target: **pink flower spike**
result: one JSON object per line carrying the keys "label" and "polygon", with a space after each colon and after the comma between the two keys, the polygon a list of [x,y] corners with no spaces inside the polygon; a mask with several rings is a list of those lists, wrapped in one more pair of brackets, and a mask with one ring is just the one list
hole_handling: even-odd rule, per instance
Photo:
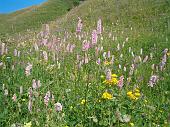
{"label": "pink flower spike", "polygon": [[124,76],[121,76],[118,82],[118,87],[121,89],[123,86]]}
{"label": "pink flower spike", "polygon": [[13,101],[16,102],[17,97],[15,93],[12,98]]}
{"label": "pink flower spike", "polygon": [[92,45],[93,45],[97,44],[98,34],[97,36],[97,31],[95,30],[93,30],[92,35]]}

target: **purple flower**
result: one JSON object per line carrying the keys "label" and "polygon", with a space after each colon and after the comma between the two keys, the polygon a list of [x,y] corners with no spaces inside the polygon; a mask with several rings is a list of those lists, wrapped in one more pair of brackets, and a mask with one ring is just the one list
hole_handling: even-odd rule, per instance
{"label": "purple flower", "polygon": [[82,30],[83,25],[82,21],[80,17],[78,17],[78,22],[76,30],[77,33],[80,33]]}
{"label": "purple flower", "polygon": [[84,40],[82,46],[82,51],[87,51],[90,47],[90,42],[89,42],[86,40]]}
{"label": "purple flower", "polygon": [[121,89],[123,86],[124,76],[121,76],[118,82],[118,87]]}
{"label": "purple flower", "polygon": [[48,91],[45,96],[44,99],[44,103],[47,107],[48,105],[48,103],[50,99],[51,94],[50,91]]}
{"label": "purple flower", "polygon": [[149,86],[152,87],[159,81],[159,77],[156,75],[152,75],[150,78],[149,82]]}

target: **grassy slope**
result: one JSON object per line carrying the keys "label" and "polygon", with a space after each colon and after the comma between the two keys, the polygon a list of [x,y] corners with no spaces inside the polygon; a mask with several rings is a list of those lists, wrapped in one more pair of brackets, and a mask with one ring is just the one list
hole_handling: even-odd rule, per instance
{"label": "grassy slope", "polygon": [[26,9],[9,14],[5,15],[0,15],[0,34],[4,34],[6,33],[11,34],[25,31],[28,29],[33,29],[33,30],[40,27],[43,24],[56,19],[57,17],[62,15],[66,13],[68,10],[68,9],[72,8],[73,5],[72,0],[49,0],[49,1],[40,5],[31,7]]}
{"label": "grassy slope", "polygon": [[[84,31],[90,32],[96,28],[96,22],[100,16],[102,18],[104,29],[103,36],[104,38],[102,42],[99,38],[99,43],[103,44],[105,52],[106,51],[110,50],[116,57],[115,65],[111,67],[119,76],[123,74],[127,78],[129,74],[118,69],[118,63],[125,65],[129,68],[132,63],[132,56],[128,52],[128,48],[131,47],[135,55],[140,55],[140,48],[144,49],[142,57],[143,58],[151,53],[154,53],[154,58],[146,63],[140,64],[137,72],[133,75],[131,84],[129,86],[125,85],[123,89],[125,93],[120,100],[118,106],[120,106],[120,111],[123,106],[130,108],[126,111],[132,116],[132,122],[134,122],[136,126],[153,126],[152,122],[163,125],[167,119],[169,99],[168,97],[170,89],[169,85],[170,81],[168,76],[170,75],[170,65],[164,73],[158,73],[166,80],[161,80],[157,86],[152,89],[148,89],[147,84],[152,71],[150,66],[154,63],[158,66],[162,55],[161,53],[163,49],[170,48],[170,22],[170,3],[166,0],[159,1],[153,0],[123,0],[116,2],[118,0],[89,0],[73,10],[72,10],[61,18],[51,23],[50,26],[52,33],[58,37],[64,37],[62,31],[65,30],[72,36],[66,42],[66,44],[70,43],[76,43],[76,53],[81,49],[81,42],[74,35],[75,29],[77,22],[77,17],[79,16],[83,19]],[[82,67],[82,71],[78,69],[78,73],[82,74],[80,77],[75,74],[77,74],[77,70],[74,70],[75,66],[74,62],[76,54],[62,54],[69,55],[63,58],[66,58],[58,61],[61,62],[61,68],[59,71],[56,66],[54,70],[54,75],[43,70],[47,66],[42,64],[43,67],[36,65],[37,56],[31,55],[32,51],[26,58],[24,55],[22,59],[15,58],[19,61],[32,62],[34,66],[33,73],[30,78],[20,76],[14,82],[16,82],[16,86],[11,88],[12,94],[16,89],[18,84],[24,84],[25,89],[29,88],[32,81],[29,79],[34,78],[41,79],[41,82],[49,87],[49,81],[52,82],[49,88],[43,86],[41,91],[44,96],[48,88],[56,95],[56,98],[64,104],[64,111],[66,114],[66,124],[74,126],[83,123],[88,126],[92,123],[90,119],[83,119],[87,116],[82,115],[83,108],[79,107],[79,104],[84,96],[84,92],[86,89],[86,82],[84,78],[87,75],[86,68]],[[101,84],[99,79],[102,69],[91,61],[87,66],[91,72],[92,80],[90,78],[91,85],[88,92],[89,98],[94,102],[98,99],[95,95],[100,96],[104,90],[97,89],[95,84]],[[89,102],[90,108],[87,112],[88,116],[96,115],[98,120],[103,122],[100,126],[103,127],[104,122],[105,115],[102,116],[103,119],[98,118],[101,114],[96,112],[95,108],[99,108],[104,112],[107,106],[111,105],[110,112],[114,114],[115,110],[112,102],[107,104],[103,103],[97,107]],[[126,97],[126,91],[132,89],[136,84],[139,85],[140,89],[143,94],[141,99],[136,103],[126,103],[130,101]],[[30,119],[35,117],[34,114],[30,117],[29,113],[22,114],[28,119],[20,119],[20,115],[15,114],[17,119],[11,118],[13,109],[9,109],[9,116],[1,117],[7,121],[10,117],[9,125],[17,121],[22,122],[29,121]],[[126,37],[129,37],[129,41],[120,52],[115,49],[118,43],[122,44]],[[43,125],[44,121],[43,117],[46,117],[46,112],[42,110],[43,111],[37,115],[43,116],[37,120]],[[25,46],[20,49],[23,53],[27,53],[29,49],[33,49],[32,44],[29,48]],[[76,91],[74,97],[74,92],[72,92],[67,96],[63,92],[69,88]],[[112,33],[115,37],[117,36],[119,40],[115,41],[108,37],[108,33]],[[144,106],[144,99],[147,98],[149,108]],[[116,126],[129,126],[129,124],[117,123]],[[15,75],[22,75],[16,72],[24,68],[17,67]],[[4,77],[3,82],[7,83],[6,74],[1,76]],[[121,52],[124,55],[123,60],[119,61]],[[41,105],[36,104],[43,109],[43,105],[41,101],[38,100]],[[28,35],[30,39],[26,41],[29,42],[35,40]],[[68,109],[73,105],[75,107],[73,111]],[[144,79],[140,82],[138,80],[139,76]],[[90,56],[94,56],[93,52],[89,52]],[[93,126],[99,127],[95,122]],[[57,28],[62,33],[56,32]],[[61,99],[64,94],[66,99]],[[56,124],[55,117],[54,119],[54,127]],[[86,39],[90,39],[89,35]],[[163,110],[163,113],[158,111]],[[143,118],[142,114],[146,115]],[[13,52],[11,49],[11,55]],[[169,59],[167,64],[169,65]],[[70,75],[73,75],[73,79]],[[145,125],[142,125],[143,121]],[[43,46],[42,50],[44,50]],[[48,64],[50,64],[51,60]],[[115,93],[119,90],[115,91]]]}

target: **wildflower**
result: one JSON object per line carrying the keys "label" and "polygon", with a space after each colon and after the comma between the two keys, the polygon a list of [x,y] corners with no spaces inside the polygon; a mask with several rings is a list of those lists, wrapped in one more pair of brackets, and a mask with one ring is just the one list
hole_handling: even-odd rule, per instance
{"label": "wildflower", "polygon": [[140,54],[143,55],[143,49],[141,47]]}
{"label": "wildflower", "polygon": [[38,43],[34,43],[34,47],[35,51],[38,51],[39,49],[38,45],[36,44]]}
{"label": "wildflower", "polygon": [[27,77],[28,76],[31,74],[30,72],[32,68],[32,66],[29,62],[28,65],[25,69],[25,73]]}
{"label": "wildflower", "polygon": [[140,93],[137,92],[133,94],[137,97],[140,97]]}
{"label": "wildflower", "polygon": [[112,74],[110,69],[109,68],[106,72],[106,80],[103,81],[103,83],[110,85],[114,85],[118,84],[117,75],[116,74]]}
{"label": "wildflower", "polygon": [[126,114],[122,116],[122,122],[128,123],[130,121],[131,117],[132,116]]}
{"label": "wildflower", "polygon": [[54,104],[56,112],[58,112],[62,111],[62,104],[58,102],[55,104]]}
{"label": "wildflower", "polygon": [[131,47],[129,47],[129,54],[131,51]]}
{"label": "wildflower", "polygon": [[25,123],[23,127],[31,127],[32,125],[31,120],[29,123]]}
{"label": "wildflower", "polygon": [[149,86],[152,87],[158,82],[159,78],[157,75],[152,75],[150,78],[149,82]]}
{"label": "wildflower", "polygon": [[8,90],[6,88],[4,91],[4,95],[7,96],[8,94]]}
{"label": "wildflower", "polygon": [[97,34],[101,34],[102,32],[102,19],[101,21],[100,17],[97,23]]}
{"label": "wildflower", "polygon": [[103,58],[106,59],[106,54],[108,53],[104,52],[103,54]]}
{"label": "wildflower", "polygon": [[118,86],[120,89],[124,86],[123,85],[124,76],[121,76],[118,82]]}
{"label": "wildflower", "polygon": [[124,66],[123,70],[126,72],[127,68],[126,70],[126,66]]}
{"label": "wildflower", "polygon": [[28,105],[28,109],[31,113],[32,111],[32,100],[30,98]]}
{"label": "wildflower", "polygon": [[81,102],[82,106],[83,105],[87,102],[86,101],[84,98]]}
{"label": "wildflower", "polygon": [[112,57],[111,56],[111,52],[109,50],[108,52],[108,58]]}
{"label": "wildflower", "polygon": [[121,53],[120,58],[123,58],[123,54],[122,55]]}
{"label": "wildflower", "polygon": [[82,30],[83,25],[82,21],[80,17],[78,17],[78,22],[76,30],[77,33],[80,33]]}
{"label": "wildflower", "polygon": [[32,99],[33,93],[31,86],[28,91],[29,99]]}
{"label": "wildflower", "polygon": [[5,43],[2,43],[1,46],[1,55],[3,55],[5,51]]}
{"label": "wildflower", "polygon": [[43,56],[45,61],[48,61],[48,55],[46,51],[43,51]]}
{"label": "wildflower", "polygon": [[112,76],[111,70],[109,68],[106,72],[106,80],[111,80]]}
{"label": "wildflower", "polygon": [[106,60],[105,62],[104,60],[104,65],[107,66],[111,64],[112,63]]}
{"label": "wildflower", "polygon": [[143,63],[147,62],[148,58],[149,58],[148,55],[144,58]]}
{"label": "wildflower", "polygon": [[168,48],[164,49],[163,54],[167,54],[168,53],[168,49],[166,49]]}
{"label": "wildflower", "polygon": [[47,107],[48,105],[48,103],[50,99],[50,95],[51,95],[50,91],[48,91],[45,96],[44,98],[44,102]]}
{"label": "wildflower", "polygon": [[97,31],[95,30],[93,30],[92,35],[92,43],[93,45],[97,44],[98,34],[97,36]]}
{"label": "wildflower", "polygon": [[122,68],[123,67],[119,64],[118,66],[120,70]]}
{"label": "wildflower", "polygon": [[18,53],[17,49],[14,49],[14,56],[17,56],[17,51]]}
{"label": "wildflower", "polygon": [[84,62],[86,65],[89,61],[88,55],[86,54],[85,53]]}
{"label": "wildflower", "polygon": [[23,92],[23,86],[20,86],[20,94],[24,93]]}
{"label": "wildflower", "polygon": [[51,96],[52,96],[51,99],[52,97],[52,101],[54,104],[55,100],[53,93]]}
{"label": "wildflower", "polygon": [[102,98],[104,99],[108,99],[109,100],[113,98],[113,96],[109,93],[107,91],[103,93]]}
{"label": "wildflower", "polygon": [[99,57],[96,63],[99,65],[101,62],[100,58]]}
{"label": "wildflower", "polygon": [[70,53],[74,52],[73,51],[76,46],[77,45],[73,44],[70,46]]}
{"label": "wildflower", "polygon": [[33,89],[37,89],[36,80],[34,78],[32,82],[32,87]]}
{"label": "wildflower", "polygon": [[118,52],[120,49],[120,44],[118,43],[117,48]]}
{"label": "wildflower", "polygon": [[13,101],[16,102],[17,97],[15,93],[12,98]]}
{"label": "wildflower", "polygon": [[140,90],[136,88],[134,91],[128,91],[127,94],[128,97],[133,100],[138,100],[141,95],[140,92]]}
{"label": "wildflower", "polygon": [[38,80],[37,83],[37,87],[38,89],[41,85],[40,80]]}
{"label": "wildflower", "polygon": [[112,55],[111,64],[115,63],[114,62],[114,55]]}
{"label": "wildflower", "polygon": [[134,126],[134,123],[131,122],[130,125],[132,127]]}
{"label": "wildflower", "polygon": [[82,47],[82,51],[87,51],[90,47],[90,41],[89,43],[86,39],[85,41],[84,39]]}
{"label": "wildflower", "polygon": [[43,46],[44,45],[47,45],[48,41],[48,39],[44,39],[44,37],[41,42]]}

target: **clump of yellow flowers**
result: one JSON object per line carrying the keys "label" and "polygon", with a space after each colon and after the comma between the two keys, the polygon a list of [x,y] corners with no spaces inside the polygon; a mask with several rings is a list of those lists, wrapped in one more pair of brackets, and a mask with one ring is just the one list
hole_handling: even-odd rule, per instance
{"label": "clump of yellow flowers", "polygon": [[86,102],[86,100],[84,99],[82,99],[81,103],[83,106]]}
{"label": "clump of yellow flowers", "polygon": [[119,77],[115,74],[112,74],[110,69],[108,69],[106,73],[106,78],[103,82],[104,84],[111,85],[117,85],[118,84],[118,80],[117,77]]}
{"label": "clump of yellow flowers", "polygon": [[108,99],[109,100],[113,98],[113,96],[109,93],[106,91],[105,91],[102,96],[103,99]]}
{"label": "clump of yellow flowers", "polygon": [[134,100],[138,100],[140,96],[141,96],[140,91],[137,87],[134,91],[131,91],[127,92],[127,96],[131,99]]}

